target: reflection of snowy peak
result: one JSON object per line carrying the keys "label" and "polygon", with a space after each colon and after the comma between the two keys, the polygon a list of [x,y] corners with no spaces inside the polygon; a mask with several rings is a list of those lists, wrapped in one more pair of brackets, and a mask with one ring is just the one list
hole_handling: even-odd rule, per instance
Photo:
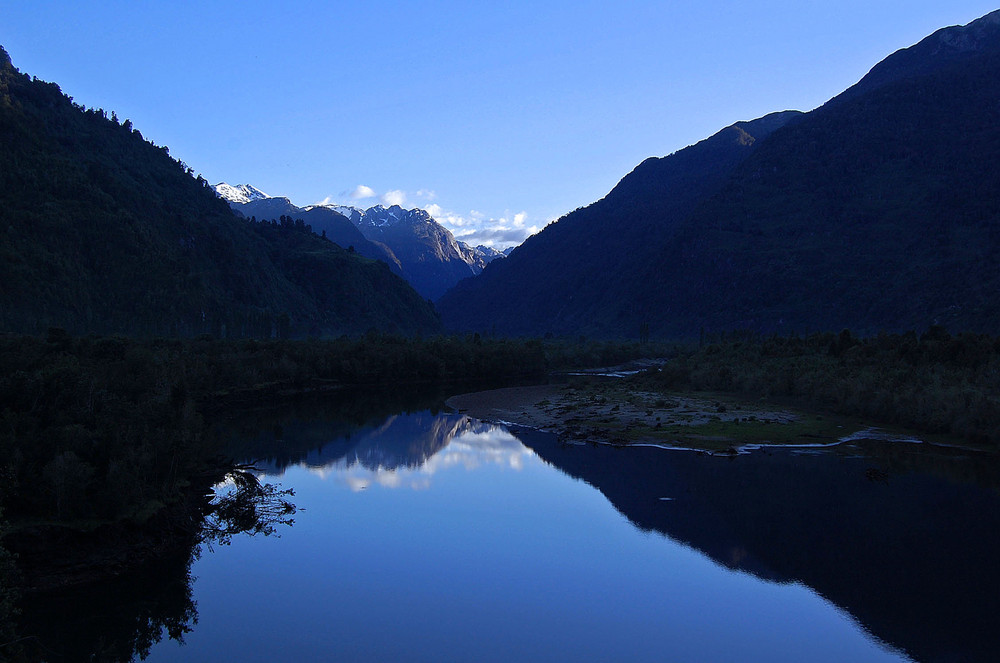
{"label": "reflection of snowy peak", "polygon": [[344,458],[348,466],[356,464],[373,471],[392,470],[404,468],[416,469],[422,466],[433,456],[450,443],[453,438],[464,432],[473,428],[473,421],[462,415],[444,416],[411,415],[406,417],[391,417],[381,426],[358,440],[352,451]]}
{"label": "reflection of snowy peak", "polygon": [[296,418],[261,433],[261,437],[249,445],[244,441],[239,442],[240,453],[249,453],[257,469],[269,475],[280,475],[290,466],[306,467],[324,477],[337,476],[355,491],[376,484],[389,487],[426,488],[432,475],[441,470],[460,467],[470,469],[489,464],[519,470],[525,457],[534,454],[506,429],[458,414],[435,414],[424,411],[394,415],[371,421],[360,427],[337,420],[328,421],[323,417]]}
{"label": "reflection of snowy peak", "polygon": [[265,193],[258,189],[248,184],[244,184],[233,186],[223,182],[214,186],[217,195],[231,203],[248,203],[257,200],[265,199],[270,197]]}
{"label": "reflection of snowy peak", "polygon": [[[268,463],[258,462],[258,466],[278,471],[291,464],[299,464],[316,469],[328,468],[337,465],[348,468],[358,466],[373,471],[389,471],[403,469],[418,469],[424,466],[428,460],[444,448],[455,438],[467,432],[480,433],[494,429],[491,425],[460,415],[433,415],[428,412],[387,417],[380,425],[352,431],[351,434],[339,439],[332,439],[299,457],[289,459],[282,463],[273,463],[273,468],[268,468]],[[292,435],[292,430],[286,430],[285,435]]]}

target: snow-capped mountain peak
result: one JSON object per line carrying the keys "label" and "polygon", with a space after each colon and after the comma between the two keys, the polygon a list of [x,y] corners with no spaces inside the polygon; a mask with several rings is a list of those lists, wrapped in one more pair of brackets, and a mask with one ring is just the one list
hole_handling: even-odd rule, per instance
{"label": "snow-capped mountain peak", "polygon": [[315,209],[327,209],[335,212],[347,218],[356,224],[363,214],[365,210],[346,205],[323,203],[307,206],[303,209],[307,211]]}
{"label": "snow-capped mountain peak", "polygon": [[[427,210],[420,208],[406,209],[399,205],[387,206],[380,204],[364,209],[331,202],[318,203],[304,208],[295,207],[287,198],[270,196],[250,185],[233,186],[223,182],[214,186],[218,195],[229,202],[234,209],[246,218],[274,219],[281,215],[296,217],[300,216],[316,230],[321,227],[327,238],[343,247],[353,247],[364,256],[383,260],[398,274],[407,280],[424,297],[434,300],[460,280],[480,273],[487,263],[504,256],[510,251],[501,252],[488,246],[472,247],[456,239],[452,232],[437,222]],[[348,218],[335,221],[335,215],[325,214],[326,209]]]}
{"label": "snow-capped mountain peak", "polygon": [[272,197],[253,186],[248,184],[243,184],[234,186],[224,182],[213,186],[218,196],[232,203],[247,203]]}

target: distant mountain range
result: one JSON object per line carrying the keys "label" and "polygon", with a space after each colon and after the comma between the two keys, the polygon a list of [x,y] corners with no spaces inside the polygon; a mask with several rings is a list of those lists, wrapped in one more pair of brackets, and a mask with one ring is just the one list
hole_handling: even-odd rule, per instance
{"label": "distant mountain range", "polygon": [[584,334],[598,336],[637,336],[643,328],[656,337],[681,337],[735,329],[785,333],[850,328],[861,334],[945,325],[951,329],[1000,333],[1000,102],[1000,11],[965,26],[942,29],[916,45],[893,54],[847,91],[810,113],[784,112],[729,127],[712,137],[669,156],[645,160],[603,199],[569,214],[528,239],[507,260],[491,263],[479,276],[461,282],[437,303],[446,326],[455,330],[484,330],[504,334]]}
{"label": "distant mountain range", "polygon": [[[188,336],[206,333],[229,337],[255,337],[356,334],[372,329],[404,333],[437,333],[441,325],[432,306],[383,264],[350,252],[305,230],[304,223],[252,224],[234,214],[205,181],[140,135],[131,122],[74,104],[56,85],[34,79],[15,70],[6,52],[0,47],[0,332],[43,333],[52,326],[76,333],[119,333],[142,336]],[[264,195],[248,187],[230,193],[253,201]]]}
{"label": "distant mountain range", "polygon": [[[640,163],[606,197],[551,224],[500,261],[498,251],[462,244],[425,211],[393,207],[297,206],[247,185],[212,187],[161,148],[146,142],[130,122],[75,104],[54,85],[20,74],[0,48],[0,330],[39,333],[54,325],[77,333],[256,336],[357,333],[373,328],[407,333],[442,329],[428,299],[435,300],[447,328],[500,334],[681,337],[737,329],[783,333],[849,328],[862,334],[946,325],[950,330],[1000,332],[1000,36],[1000,10],[965,26],[946,28],[887,58],[853,86],[811,113],[787,111],[732,125],[694,146]],[[252,220],[234,217],[230,206]]]}
{"label": "distant mountain range", "polygon": [[346,248],[352,248],[360,254],[386,262],[394,272],[402,276],[425,298],[435,300],[462,279],[479,274],[488,263],[507,254],[485,246],[472,247],[458,240],[423,209],[406,210],[398,206],[385,207],[381,205],[363,209],[340,205],[317,205],[300,208],[284,197],[272,197],[247,184],[234,186],[223,182],[214,186],[217,194],[228,201],[233,209],[245,217],[259,220],[276,219],[283,215],[299,219],[312,226],[313,231]]}

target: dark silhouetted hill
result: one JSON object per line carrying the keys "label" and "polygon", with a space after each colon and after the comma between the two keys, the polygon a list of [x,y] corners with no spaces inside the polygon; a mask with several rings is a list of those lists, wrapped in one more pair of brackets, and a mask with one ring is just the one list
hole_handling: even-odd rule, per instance
{"label": "dark silhouetted hill", "polygon": [[[753,122],[740,122],[707,139],[667,157],[646,159],[624,178],[604,199],[575,211],[530,237],[504,260],[491,262],[477,278],[461,282],[438,302],[448,327],[521,335],[553,333],[610,336],[635,335],[648,315],[633,291],[635,271],[657,260],[659,248],[672,240],[682,223],[705,197],[717,192],[733,169],[753,152],[761,139],[800,114],[789,112],[772,114]],[[640,283],[640,290],[653,285]]]}
{"label": "dark silhouetted hill", "polygon": [[373,327],[396,332],[434,331],[440,328],[432,307],[383,264],[368,260],[307,232],[303,224],[253,224],[237,218],[201,177],[168,155],[167,149],[147,143],[129,121],[75,104],[57,86],[20,74],[0,48],[0,331],[40,333],[55,325],[76,333],[121,333],[139,335],[187,335],[210,333],[228,336],[251,336],[359,333]]}
{"label": "dark silhouetted hill", "polygon": [[781,114],[724,130],[710,139],[665,158],[644,161],[603,200],[568,215],[530,239],[506,260],[487,267],[481,276],[461,283],[438,304],[447,327],[521,334],[543,333],[635,336],[647,325],[652,336],[682,337],[737,328],[779,333],[848,328],[864,333],[942,325],[957,330],[1000,332],[1000,163],[1000,13],[995,12],[967,26],[944,29],[883,61],[856,85],[818,109],[798,117]]}

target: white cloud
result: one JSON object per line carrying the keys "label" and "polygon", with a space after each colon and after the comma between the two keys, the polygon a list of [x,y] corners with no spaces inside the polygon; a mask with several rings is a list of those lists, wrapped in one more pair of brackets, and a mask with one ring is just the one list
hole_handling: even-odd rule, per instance
{"label": "white cloud", "polygon": [[466,230],[460,234],[456,233],[456,238],[472,246],[485,245],[500,249],[520,244],[529,236],[539,231],[538,226],[531,226],[526,228],[479,228]]}
{"label": "white cloud", "polygon": [[367,489],[371,484],[371,479],[368,477],[362,477],[346,476],[345,480],[350,489],[354,492],[358,492]]}
{"label": "white cloud", "polygon": [[389,206],[396,205],[405,205],[406,201],[406,195],[404,191],[400,190],[393,190],[387,192],[381,196],[381,202],[385,205]]}
{"label": "white cloud", "polygon": [[365,185],[358,185],[348,196],[353,200],[358,200],[372,198],[376,196],[376,192],[371,188]]}
{"label": "white cloud", "polygon": [[[538,232],[540,228],[538,224],[528,225],[530,219],[526,210],[515,213],[506,212],[499,218],[492,218],[477,210],[471,210],[467,213],[457,213],[446,209],[436,202],[436,193],[428,189],[418,189],[413,197],[425,202],[420,206],[438,222],[453,233],[456,238],[472,246],[484,245],[502,249],[522,243],[527,237]],[[341,193],[341,200],[345,195],[353,201],[376,198],[385,206],[406,206],[408,196],[407,192],[399,189],[388,191],[380,195],[371,187],[359,184],[351,193]],[[337,204],[335,200],[329,196],[316,205]]]}
{"label": "white cloud", "polygon": [[455,234],[457,230],[467,226],[474,222],[459,215],[444,210],[438,205],[432,204],[424,207],[424,208],[433,218],[446,228],[450,230]]}
{"label": "white cloud", "polygon": [[539,231],[539,226],[535,224],[528,226],[528,213],[521,211],[512,216],[508,213],[501,218],[487,218],[486,215],[476,210],[472,210],[466,215],[458,214],[445,210],[439,204],[431,204],[423,207],[432,217],[453,233],[456,238],[472,246],[484,245],[502,249],[522,243],[527,237]]}

